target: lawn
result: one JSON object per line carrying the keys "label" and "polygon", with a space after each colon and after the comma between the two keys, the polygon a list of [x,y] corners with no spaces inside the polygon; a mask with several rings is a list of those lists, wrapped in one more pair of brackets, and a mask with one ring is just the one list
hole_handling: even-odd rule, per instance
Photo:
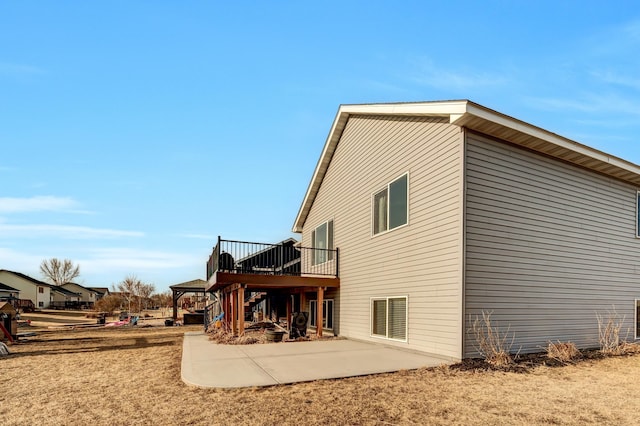
{"label": "lawn", "polygon": [[12,355],[0,359],[0,425],[70,424],[87,425],[143,424],[147,425],[274,424],[633,424],[637,424],[640,410],[640,355],[584,361],[575,365],[560,367],[537,367],[525,373],[459,371],[447,368],[426,369],[364,377],[238,390],[199,389],[185,385],[180,381],[180,363],[183,332],[198,330],[198,326],[102,329],[81,329],[41,333],[38,337],[10,347]]}

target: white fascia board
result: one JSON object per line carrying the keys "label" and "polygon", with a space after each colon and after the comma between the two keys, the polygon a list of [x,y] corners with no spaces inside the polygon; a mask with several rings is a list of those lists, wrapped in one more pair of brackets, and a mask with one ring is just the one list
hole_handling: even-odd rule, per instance
{"label": "white fascia board", "polygon": [[469,101],[464,100],[462,101],[451,101],[435,102],[413,103],[384,104],[342,105],[340,111],[350,114],[397,115],[420,116],[448,116],[452,114],[463,114],[466,110]]}
{"label": "white fascia board", "polygon": [[[640,166],[620,158],[587,146],[538,127],[494,111],[489,110],[477,104],[469,103],[467,106],[467,114],[483,119],[502,126],[550,143],[577,153],[612,165],[636,174],[640,174]],[[456,125],[455,121],[452,116],[451,123]]]}

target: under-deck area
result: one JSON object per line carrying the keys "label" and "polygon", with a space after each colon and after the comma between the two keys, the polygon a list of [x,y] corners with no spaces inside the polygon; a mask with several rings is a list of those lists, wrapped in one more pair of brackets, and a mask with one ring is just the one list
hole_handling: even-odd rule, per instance
{"label": "under-deck area", "polygon": [[[307,293],[315,293],[318,306],[322,306],[325,290],[339,288],[340,282],[338,275],[339,253],[337,249],[308,248],[299,246],[295,240],[289,239],[276,244],[270,244],[218,239],[207,264],[207,291],[216,294],[220,309],[223,313],[221,320],[234,335],[243,335],[245,328],[246,309],[251,309],[251,300],[260,297],[277,296],[283,301],[287,327],[291,329],[291,321],[294,310],[300,311],[306,304]],[[323,310],[317,308],[315,324],[323,324]],[[322,327],[316,327],[317,336],[322,336]]]}

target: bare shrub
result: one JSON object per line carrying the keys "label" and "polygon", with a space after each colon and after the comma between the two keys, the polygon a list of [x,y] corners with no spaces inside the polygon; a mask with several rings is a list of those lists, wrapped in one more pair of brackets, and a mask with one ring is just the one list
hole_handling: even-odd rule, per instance
{"label": "bare shrub", "polygon": [[562,342],[558,341],[558,343],[548,342],[547,349],[547,357],[561,362],[566,363],[570,362],[581,357],[581,353],[573,342]]}
{"label": "bare shrub", "polygon": [[104,312],[108,314],[106,315],[112,316],[115,310],[119,309],[122,302],[122,298],[118,296],[114,295],[110,295],[104,297],[97,301],[94,305],[94,310],[98,312]]}
{"label": "bare shrub", "polygon": [[244,345],[253,344],[261,342],[261,340],[255,336],[246,334],[242,336],[235,336],[230,332],[222,328],[218,328],[210,332],[209,339],[219,344],[234,345]]}
{"label": "bare shrub", "polygon": [[635,354],[640,353],[640,344],[627,342],[625,341],[620,345],[619,350],[620,354]]}
{"label": "bare shrub", "polygon": [[511,355],[511,351],[515,337],[514,333],[509,334],[510,326],[503,332],[497,326],[493,326],[491,322],[491,316],[493,312],[482,311],[482,320],[477,315],[473,323],[471,331],[476,343],[474,347],[487,362],[496,367],[503,367],[514,363],[513,358]]}
{"label": "bare shrub", "polygon": [[598,321],[599,343],[601,353],[608,355],[619,355],[623,353],[626,345],[626,339],[621,339],[620,334],[625,318],[625,317],[618,314],[614,307],[611,311],[607,311],[605,315],[596,313],[597,323]]}

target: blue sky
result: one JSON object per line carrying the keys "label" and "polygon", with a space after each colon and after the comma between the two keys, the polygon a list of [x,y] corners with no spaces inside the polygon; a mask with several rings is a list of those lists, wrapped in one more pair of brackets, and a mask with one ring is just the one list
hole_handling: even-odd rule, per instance
{"label": "blue sky", "polygon": [[640,164],[640,14],[634,2],[570,2],[532,1],[386,2],[378,1],[264,2],[140,1],[79,2],[0,1],[0,267],[39,277],[38,267],[42,258],[70,258],[81,266],[81,284],[111,287],[130,273],[162,290],[175,283],[204,277],[205,263],[218,235],[232,239],[273,242],[287,238],[339,104],[457,99],[467,99]]}

